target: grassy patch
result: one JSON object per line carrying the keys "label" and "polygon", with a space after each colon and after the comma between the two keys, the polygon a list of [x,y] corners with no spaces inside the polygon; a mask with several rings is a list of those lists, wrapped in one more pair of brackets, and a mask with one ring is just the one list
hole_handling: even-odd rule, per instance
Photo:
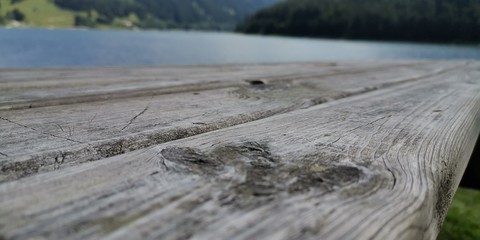
{"label": "grassy patch", "polygon": [[459,188],[457,191],[445,221],[441,232],[438,237],[438,240],[476,240],[480,239],[480,191],[463,188]]}
{"label": "grassy patch", "polygon": [[[4,18],[8,12],[17,9],[25,15],[25,19],[24,24],[30,26],[41,27],[64,28],[68,28],[75,27],[75,16],[78,15],[84,17],[88,16],[87,12],[80,12],[72,11],[60,8],[53,3],[52,0],[24,0],[15,4],[11,4],[11,0],[0,0],[0,24],[4,24],[8,24],[8,20],[6,19],[2,22],[2,16]],[[95,24],[95,28],[110,29],[114,28],[117,29],[121,29],[130,28],[134,26],[133,24],[139,21],[138,17],[134,14],[129,14],[131,15],[125,18],[115,18],[112,24],[107,25],[99,24]],[[92,11],[91,14],[91,19],[95,20],[98,16],[98,12]]]}
{"label": "grassy patch", "polygon": [[55,27],[72,27],[74,24],[74,13],[70,11],[61,9],[55,5],[51,0],[25,0],[18,3],[12,5],[10,0],[0,0],[1,7],[0,10],[0,15],[5,16],[6,13],[14,9],[20,10],[26,17],[25,21],[28,25],[32,26]]}

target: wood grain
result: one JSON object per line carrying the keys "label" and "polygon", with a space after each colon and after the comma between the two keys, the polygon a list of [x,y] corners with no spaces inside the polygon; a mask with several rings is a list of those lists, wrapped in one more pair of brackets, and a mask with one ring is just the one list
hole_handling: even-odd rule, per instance
{"label": "wood grain", "polygon": [[25,69],[0,70],[0,110],[24,109],[56,105],[61,105],[131,97],[148,96],[181,92],[243,86],[249,84],[244,80],[273,79],[286,79],[319,76],[325,76],[342,73],[353,73],[364,71],[366,67],[377,69],[389,66],[405,64],[410,65],[423,63],[421,62],[370,62],[321,63],[281,64],[246,65],[166,67],[132,68],[109,68],[24,70]]}
{"label": "wood grain", "polygon": [[0,235],[6,239],[204,239],[435,239],[480,131],[480,63],[471,62],[466,65],[446,72],[403,82],[353,96],[190,137],[149,147],[97,161],[32,176],[0,185]]}
{"label": "wood grain", "polygon": [[[440,74],[465,64],[461,62],[434,63],[412,63],[387,64],[359,66],[353,67],[348,64],[307,64],[304,70],[296,69],[300,73],[280,76],[281,72],[275,73],[277,77],[261,78],[261,84],[247,84],[252,78],[247,76],[241,81],[232,81],[239,87],[233,87],[205,90],[193,87],[190,91],[171,94],[104,100],[90,99],[91,102],[4,111],[0,111],[0,182],[12,180],[40,172],[50,171],[88,161],[92,161],[161,143],[264,118],[280,113],[311,106],[321,103],[402,83]],[[277,69],[277,65],[263,67],[266,73]],[[315,75],[308,74],[311,65],[315,67]],[[51,94],[49,89],[39,89],[47,95]],[[345,70],[339,70],[337,66],[345,66]],[[196,72],[186,67],[185,72]],[[197,71],[201,77],[203,71]],[[286,70],[292,66],[286,65]],[[66,83],[72,81],[67,78]],[[55,82],[63,84],[61,80]]]}

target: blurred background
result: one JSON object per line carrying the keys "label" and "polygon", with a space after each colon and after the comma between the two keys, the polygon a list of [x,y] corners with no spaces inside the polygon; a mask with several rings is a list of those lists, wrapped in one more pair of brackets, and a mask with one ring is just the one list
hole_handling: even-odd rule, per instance
{"label": "blurred background", "polygon": [[[0,0],[0,68],[80,67],[203,64],[263,63],[336,60],[389,59],[429,59],[446,60],[465,59],[480,60],[480,0],[221,0]],[[480,163],[478,146],[458,191],[439,239],[480,239],[480,191]]]}
{"label": "blurred background", "polygon": [[88,66],[126,66],[149,65],[251,63],[331,60],[386,59],[480,59],[480,0],[264,0],[0,0],[0,62],[0,67],[65,67]]}

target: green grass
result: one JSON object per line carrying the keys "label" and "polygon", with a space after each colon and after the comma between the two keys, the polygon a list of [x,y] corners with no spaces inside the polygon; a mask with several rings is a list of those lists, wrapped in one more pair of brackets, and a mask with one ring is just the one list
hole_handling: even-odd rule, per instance
{"label": "green grass", "polygon": [[[5,16],[7,12],[17,9],[25,15],[26,19],[24,22],[25,25],[37,27],[67,28],[75,27],[74,22],[75,15],[87,16],[87,12],[78,12],[62,9],[58,7],[50,0],[25,0],[19,3],[11,5],[11,0],[0,0],[1,7],[0,8],[0,16]],[[132,14],[126,18],[115,18],[111,25],[98,25],[97,28],[106,29],[112,29],[110,28],[118,29],[127,28],[126,20],[133,23],[139,22],[138,16]],[[92,17],[96,18],[98,14],[96,12],[92,12]]]}
{"label": "green grass", "polygon": [[438,240],[480,240],[480,191],[463,188],[459,188],[457,191],[445,221],[441,232],[438,237]]}
{"label": "green grass", "polygon": [[10,11],[16,8],[26,15],[26,24],[30,26],[53,27],[72,27],[74,24],[74,12],[58,8],[51,0],[25,0],[19,3],[12,5],[10,0],[0,0],[1,6],[0,11],[0,15],[5,16],[6,12]]}

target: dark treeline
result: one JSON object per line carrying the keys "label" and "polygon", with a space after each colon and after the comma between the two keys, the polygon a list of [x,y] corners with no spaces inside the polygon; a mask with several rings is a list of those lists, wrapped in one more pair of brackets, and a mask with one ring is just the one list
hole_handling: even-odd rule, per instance
{"label": "dark treeline", "polygon": [[248,15],[259,9],[270,5],[278,0],[100,0],[54,0],[55,4],[63,8],[79,11],[96,11],[100,16],[96,19],[86,19],[77,15],[76,22],[80,25],[92,25],[98,23],[107,24],[112,22],[115,17],[125,17],[134,12],[140,20],[137,27],[170,28],[168,27],[190,28],[233,28],[238,22],[242,20]]}
{"label": "dark treeline", "polygon": [[441,42],[480,42],[480,0],[287,0],[271,7],[261,10],[249,18],[237,27],[238,31],[250,33],[320,37],[362,39],[395,40]]}

